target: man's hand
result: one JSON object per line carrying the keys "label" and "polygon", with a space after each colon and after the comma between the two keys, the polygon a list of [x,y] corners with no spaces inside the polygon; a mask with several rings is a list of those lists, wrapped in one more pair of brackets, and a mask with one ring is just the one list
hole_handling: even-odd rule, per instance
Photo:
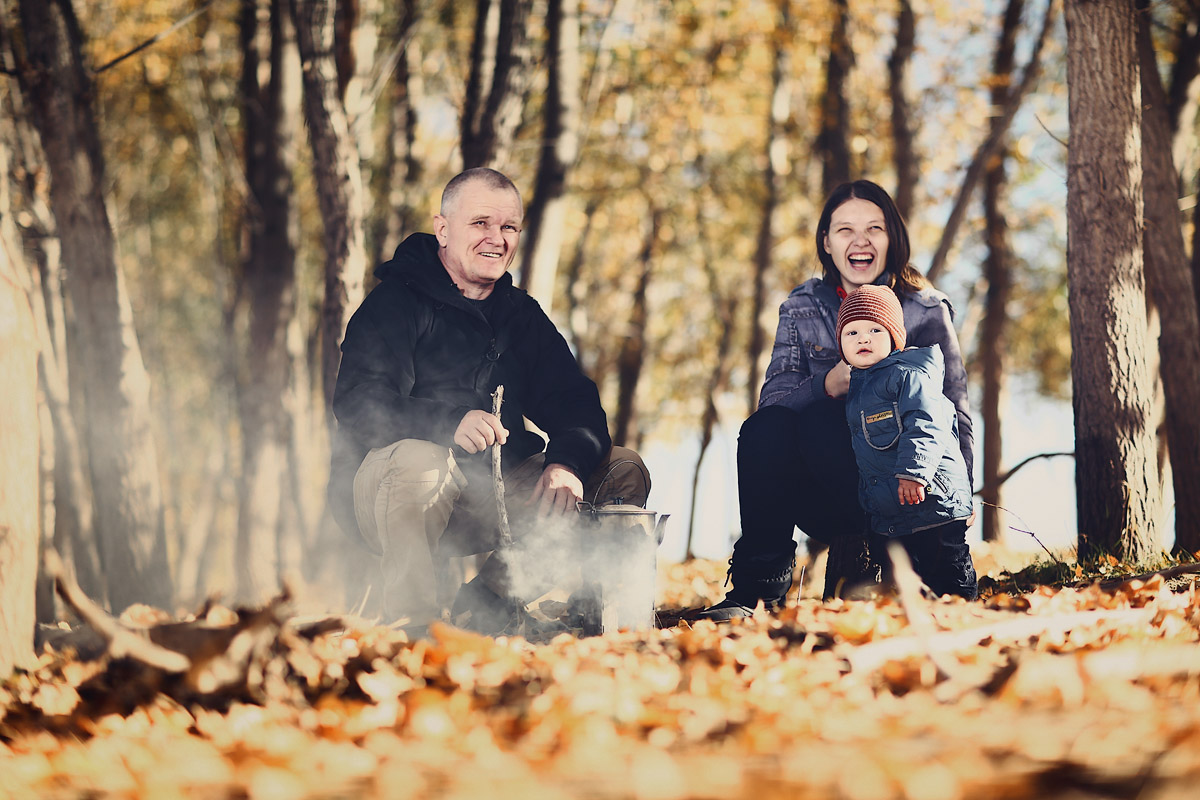
{"label": "man's hand", "polygon": [[561,515],[576,510],[576,503],[583,499],[583,484],[574,472],[562,465],[553,463],[546,465],[530,499],[531,505],[537,506],[537,512],[541,517],[553,514]]}
{"label": "man's hand", "polygon": [[909,504],[916,505],[923,501],[925,497],[925,487],[921,482],[905,478],[898,478],[898,498],[901,505]]}
{"label": "man's hand", "polygon": [[848,363],[840,360],[827,374],[824,381],[825,389],[826,393],[833,397],[840,397],[845,396],[848,392],[850,380],[851,369]]}
{"label": "man's hand", "polygon": [[477,453],[498,442],[502,445],[506,442],[508,431],[503,426],[499,418],[491,413],[476,409],[467,413],[460,422],[454,434],[453,441],[469,454]]}

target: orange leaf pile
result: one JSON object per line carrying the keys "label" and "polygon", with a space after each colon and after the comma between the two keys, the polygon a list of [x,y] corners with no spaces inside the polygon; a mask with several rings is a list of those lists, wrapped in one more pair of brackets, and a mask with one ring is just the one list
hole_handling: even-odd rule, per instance
{"label": "orange leaf pile", "polygon": [[[811,798],[1001,798],[1037,796],[1190,797],[1200,775],[1200,599],[1195,588],[1173,593],[1160,578],[1109,589],[1041,590],[1019,598],[925,603],[932,630],[911,625],[913,610],[888,597],[855,602],[802,600],[777,612],[725,625],[704,622],[582,639],[564,633],[546,642],[486,638],[437,624],[426,641],[390,629],[360,625],[307,633],[288,623],[260,629],[242,661],[226,656],[223,682],[157,672],[122,659],[78,660],[70,653],[47,652],[33,672],[16,674],[0,686],[0,798],[364,797]],[[667,590],[681,606],[710,590],[717,568],[703,562],[674,568]]]}

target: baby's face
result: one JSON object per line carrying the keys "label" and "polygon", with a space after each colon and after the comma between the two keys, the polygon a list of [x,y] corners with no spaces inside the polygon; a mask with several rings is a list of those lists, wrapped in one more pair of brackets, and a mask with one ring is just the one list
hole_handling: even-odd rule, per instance
{"label": "baby's face", "polygon": [[851,367],[866,368],[876,364],[892,352],[892,343],[890,333],[879,323],[863,320],[855,320],[847,323],[842,329],[840,342],[843,356]]}

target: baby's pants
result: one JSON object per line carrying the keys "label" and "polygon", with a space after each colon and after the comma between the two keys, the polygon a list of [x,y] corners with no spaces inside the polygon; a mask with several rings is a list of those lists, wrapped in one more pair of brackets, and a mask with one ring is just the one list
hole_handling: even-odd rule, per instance
{"label": "baby's pants", "polygon": [[[936,595],[948,594],[955,595],[971,600],[978,596],[977,578],[966,539],[967,524],[964,519],[896,538],[905,548],[916,572]],[[878,544],[886,545],[886,540]]]}

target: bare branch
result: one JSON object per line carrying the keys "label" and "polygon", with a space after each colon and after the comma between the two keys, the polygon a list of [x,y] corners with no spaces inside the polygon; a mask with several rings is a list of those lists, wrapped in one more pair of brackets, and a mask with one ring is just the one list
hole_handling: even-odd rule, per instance
{"label": "bare branch", "polygon": [[191,660],[181,653],[162,647],[124,626],[98,606],[82,591],[72,577],[68,575],[60,557],[54,549],[47,547],[43,555],[43,562],[46,573],[53,580],[59,594],[81,620],[97,632],[107,644],[109,654],[115,658],[126,657],[169,673],[184,673],[191,667]]}
{"label": "bare branch", "polygon": [[212,6],[215,0],[209,0],[170,27],[99,67],[94,70],[94,74],[99,74],[115,66],[121,62],[162,40],[187,24]]}
{"label": "bare branch", "polygon": [[1011,93],[999,119],[993,123],[990,134],[979,146],[969,164],[943,232],[942,238],[926,273],[929,280],[936,283],[944,269],[951,248],[964,219],[972,194],[982,175],[987,164],[999,149],[1024,98],[1032,88],[1039,76],[1042,49],[1054,20],[1058,0],[1049,0],[1041,29],[1035,42],[1017,89]]}
{"label": "bare branch", "polygon": [[997,488],[1002,485],[1011,478],[1022,468],[1031,462],[1039,459],[1066,456],[1074,457],[1075,453],[1072,451],[1063,452],[1041,453],[1030,456],[1020,462],[1012,468],[998,476],[995,486],[986,485],[981,487],[973,494],[978,495],[982,494],[985,488]]}

